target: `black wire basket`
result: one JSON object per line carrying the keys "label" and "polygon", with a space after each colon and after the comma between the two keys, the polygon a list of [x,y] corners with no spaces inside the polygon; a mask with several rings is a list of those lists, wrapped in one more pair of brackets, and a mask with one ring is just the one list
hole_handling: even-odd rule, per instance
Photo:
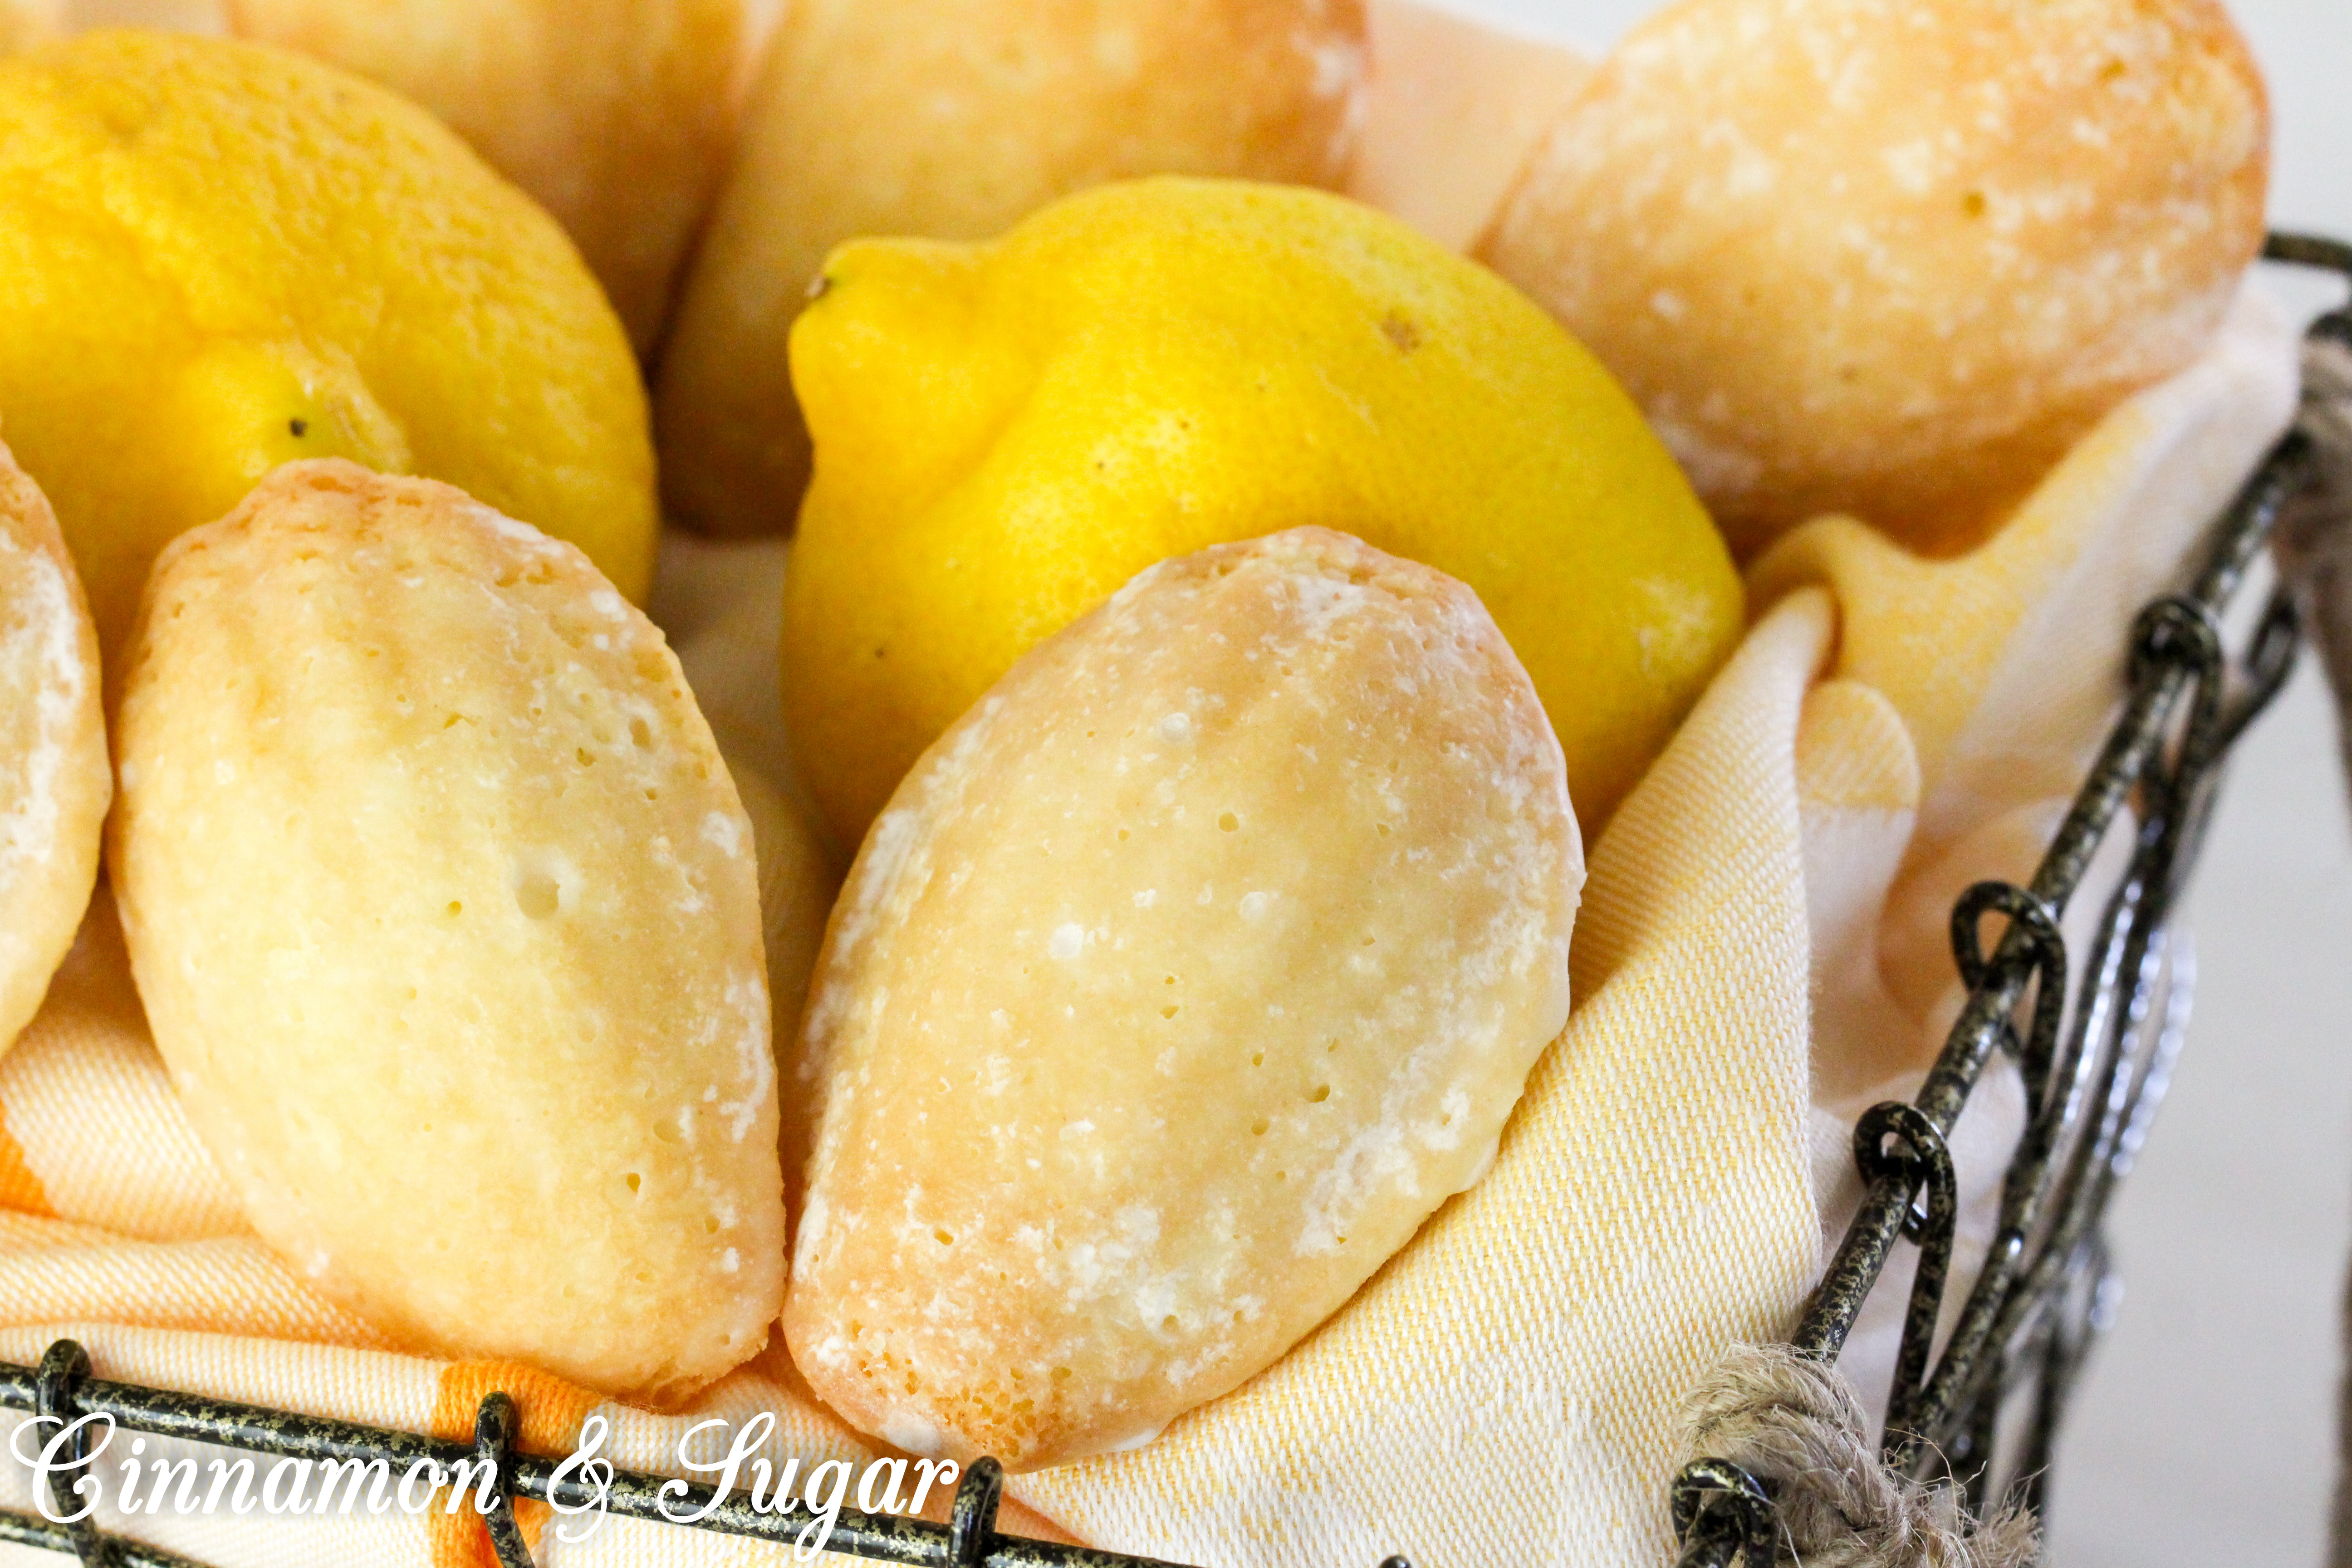
{"label": "black wire basket", "polygon": [[[1799,1356],[1833,1363],[1899,1241],[1918,1252],[1886,1412],[1882,1459],[1898,1475],[1949,1484],[1970,1510],[2042,1507],[2054,1436],[2087,1350],[2111,1313],[2114,1292],[2101,1222],[2146,1133],[2181,1044],[2180,1007],[2168,998],[2166,924],[2194,864],[2229,751],[2291,673],[2300,645],[2299,616],[2284,587],[2274,591],[2241,653],[2226,650],[2221,626],[2289,501],[2311,480],[2315,455],[2299,430],[2280,440],[2212,527],[2182,589],[2148,604],[2134,626],[2128,688],[2120,715],[2029,885],[1977,883],[1955,905],[1950,930],[1968,1000],[1915,1100],[1873,1107],[1853,1133],[1864,1197],[1790,1342]],[[517,1407],[503,1392],[481,1401],[472,1445],[97,1378],[81,1346],[59,1340],[37,1368],[0,1363],[0,1405],[69,1427],[79,1416],[102,1415],[124,1430],[268,1456],[488,1476],[474,1494],[500,1568],[530,1568],[513,1503],[525,1499],[792,1545],[819,1517],[798,1502],[766,1510],[666,1476],[614,1470],[585,1476],[516,1448]],[[962,1474],[947,1523],[843,1509],[824,1549],[860,1559],[938,1568],[1175,1568],[1160,1561],[998,1533],[1002,1468],[982,1458]],[[1946,1312],[1958,1205],[1948,1136],[1996,1051],[2014,1058],[2026,1089],[2026,1124],[2006,1171],[1994,1241],[1953,1317]],[[1784,1553],[1770,1485],[1724,1459],[1699,1459],[1673,1481],[1681,1568],[1768,1568]],[[99,1528],[73,1500],[90,1469],[85,1426],[47,1476],[53,1517],[0,1510],[0,1541],[71,1552],[85,1568],[203,1568],[188,1558]],[[2127,866],[2107,898],[2086,952],[2071,954],[2058,924],[2102,844],[2116,831],[2132,835]],[[2352,245],[2276,234],[2265,256],[2352,276]],[[2337,309],[2310,329],[2352,344],[2352,309]],[[1995,914],[2006,922],[1988,951],[1982,927]]]}
{"label": "black wire basket", "polygon": [[[2041,1511],[2057,1428],[2089,1347],[2111,1317],[2116,1292],[2102,1230],[2106,1206],[2146,1138],[2182,1040],[2183,1007],[2166,1005],[2166,925],[2193,868],[2230,750],[2290,675],[2302,639],[2297,608],[2284,583],[2274,590],[2242,652],[2227,652],[2221,626],[2288,504],[2313,478],[2313,443],[2296,428],[2273,448],[2211,529],[2184,587],[2145,606],[2134,625],[2128,687],[2122,711],[2028,886],[1982,881],[1963,894],[1951,913],[1952,947],[1969,997],[1916,1098],[1875,1105],[1857,1121],[1853,1149],[1864,1187],[1860,1207],[1790,1337],[1800,1357],[1833,1362],[1900,1239],[1918,1252],[1888,1400],[1880,1457],[1898,1477],[1950,1483],[1979,1517],[1995,1504]],[[2014,1058],[2026,1088],[2026,1123],[2002,1178],[1995,1237],[1953,1321],[1944,1329],[1958,1208],[1954,1166],[1945,1142],[1996,1050]],[[1672,1500],[1683,1568],[1767,1568],[1782,1555],[1770,1487],[1726,1460],[1698,1459],[1676,1477]],[[2087,952],[2072,954],[2058,925],[2102,844],[2117,830],[2133,835],[2127,867],[2107,898]],[[2352,246],[2310,236],[2272,235],[2265,257],[2352,276]],[[2352,342],[2352,309],[2337,309],[2315,321],[2309,333]],[[2006,921],[1988,957],[1981,925],[1996,913]]]}

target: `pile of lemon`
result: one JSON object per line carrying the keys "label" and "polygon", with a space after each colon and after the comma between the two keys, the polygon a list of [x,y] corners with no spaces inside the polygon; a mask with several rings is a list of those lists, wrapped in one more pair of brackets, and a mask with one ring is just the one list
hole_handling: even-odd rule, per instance
{"label": "pile of lemon", "polygon": [[[1109,184],[1045,206],[993,243],[861,239],[835,251],[791,335],[790,374],[815,448],[787,584],[782,687],[794,753],[843,849],[852,847],[923,749],[1031,647],[1160,558],[1312,522],[1453,574],[1479,592],[1529,670],[1561,739],[1588,834],[1631,785],[1738,635],[1741,590],[1723,546],[1676,468],[1606,372],[1541,310],[1493,274],[1369,207],[1304,187],[1172,177]],[[649,592],[660,519],[646,395],[628,335],[565,231],[435,117],[392,91],[299,54],[240,43],[123,29],[43,45],[0,62],[0,435],[54,503],[111,660],[157,550],[175,533],[225,513],[276,464],[321,454],[444,480],[579,546],[632,599]]]}

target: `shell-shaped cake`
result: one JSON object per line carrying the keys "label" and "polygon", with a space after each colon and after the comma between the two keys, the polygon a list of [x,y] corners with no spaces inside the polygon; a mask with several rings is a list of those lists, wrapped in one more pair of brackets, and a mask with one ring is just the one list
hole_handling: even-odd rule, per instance
{"label": "shell-shaped cake", "polygon": [[49,503],[4,445],[0,447],[0,1051],[5,1051],[37,1011],[55,972],[73,942],[96,879],[102,827],[111,794],[97,643],[89,608]]}
{"label": "shell-shaped cake", "polygon": [[2210,343],[2263,235],[2268,152],[2268,105],[2255,61],[2220,0],[1679,0],[1636,26],[1554,124],[1486,246],[1487,259],[1549,309],[1626,384],[1742,557],[1824,510],[1853,513],[1917,549],[1947,555],[1976,544],[2089,427],[2126,395],[2183,369]]}
{"label": "shell-shaped cake", "polygon": [[856,1425],[902,1448],[1032,1468],[1146,1442],[1175,1416],[1262,1370],[1347,1300],[1444,1199],[1483,1173],[1533,1063],[1568,1016],[1568,948],[1583,863],[1560,751],[1528,678],[1474,594],[1448,576],[1311,527],[1160,563],[1026,657],[928,752],[872,829],[834,915],[794,1068],[814,1121],[785,1325],[793,1357],[816,1391]]}
{"label": "shell-shaped cake", "polygon": [[264,1237],[311,1280],[411,1343],[443,1354],[521,1358],[594,1388],[662,1402],[711,1381],[760,1350],[782,1302],[784,1229],[775,1092],[751,829],[711,736],[661,635],[579,552],[445,486],[325,460],[281,467],[227,517],[172,543],[149,583],[117,720],[121,797],[108,848],[135,975],[156,1039],[193,1118]]}

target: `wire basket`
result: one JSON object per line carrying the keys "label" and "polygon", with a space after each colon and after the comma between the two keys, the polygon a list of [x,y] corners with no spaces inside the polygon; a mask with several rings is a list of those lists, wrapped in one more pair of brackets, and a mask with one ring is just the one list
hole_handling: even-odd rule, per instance
{"label": "wire basket", "polygon": [[[2301,641],[2297,613],[2284,589],[2273,593],[2242,653],[2226,652],[2221,625],[2285,507],[2313,476],[2311,442],[2295,431],[2280,440],[2211,529],[2186,588],[2148,604],[2136,622],[2123,710],[2029,885],[1979,882],[1954,907],[1950,930],[1968,1000],[1915,1100],[1878,1104],[1858,1121],[1853,1149],[1864,1184],[1861,1205],[1791,1337],[1800,1356],[1833,1362],[1900,1240],[1918,1251],[1887,1408],[1883,1458],[1899,1474],[1948,1482],[1979,1512],[1997,1501],[2039,1511],[2054,1436],[2088,1347],[2112,1314],[2115,1289],[2101,1230],[2106,1205],[2145,1138],[2184,1034],[2189,986],[2165,923],[2195,862],[2228,752],[2290,674]],[[59,1340],[37,1368],[0,1363],[0,1405],[65,1424],[100,1413],[125,1430],[268,1456],[488,1475],[475,1495],[500,1568],[530,1568],[530,1555],[513,1510],[518,1498],[790,1544],[819,1516],[794,1501],[767,1511],[669,1477],[611,1469],[589,1478],[515,1448],[519,1413],[506,1393],[481,1401],[472,1445],[97,1378],[80,1345]],[[1178,1568],[1155,1560],[1002,1534],[994,1527],[1003,1472],[985,1458],[962,1473],[947,1523],[843,1509],[825,1550],[866,1560],[942,1568]],[[2026,1089],[2027,1121],[2004,1177],[1997,1235],[1938,1349],[1958,1207],[1948,1136],[1996,1050],[2014,1057]],[[1684,1568],[1770,1568],[1780,1540],[1769,1486],[1726,1460],[1700,1459],[1675,1478],[1671,1497]],[[0,1510],[0,1541],[71,1552],[85,1568],[203,1568],[189,1558],[75,1521]],[[2116,830],[2133,835],[2127,868],[2107,899],[2087,953],[2071,954],[2058,925],[2101,844]],[[2278,234],[2264,247],[2267,258],[2352,274],[2352,245]],[[79,1512],[69,1498],[90,1467],[85,1426],[47,1478],[58,1518]],[[2323,315],[2311,330],[2352,342],[2352,308]],[[2006,921],[1988,952],[1981,927],[1990,914]]]}
{"label": "wire basket", "polygon": [[[2188,988],[2168,962],[2166,923],[2194,865],[2230,749],[2287,679],[2301,643],[2298,612],[2284,584],[2274,591],[2242,653],[2226,653],[2220,626],[2289,501],[2311,480],[2315,457],[2307,435],[2293,430],[2272,449],[2212,529],[2184,589],[2147,605],[2134,625],[2127,694],[2120,715],[2028,886],[1982,881],[1965,892],[1951,913],[1952,949],[1969,995],[1916,1097],[1874,1106],[1857,1121],[1853,1148],[1865,1189],[1858,1210],[1790,1339],[1799,1356],[1834,1361],[1899,1239],[1919,1255],[1887,1403],[1881,1457],[1898,1476],[1951,1482],[1977,1514],[1997,1502],[2040,1511],[2056,1431],[2087,1350],[2112,1316],[2116,1292],[2102,1233],[2105,1208],[2147,1135],[2185,1032]],[[2003,1176],[1995,1237],[1937,1354],[1958,1209],[1948,1136],[1996,1049],[2015,1058],[2026,1089],[2027,1121]],[[1727,1461],[1699,1459],[1675,1479],[1673,1503],[1684,1568],[1770,1568],[1780,1542],[1769,1488]],[[2111,831],[2133,834],[2129,863],[2104,907],[2087,953],[2070,954],[2058,923]],[[2352,275],[2352,246],[2313,237],[2273,235],[2265,257]],[[2352,309],[2317,320],[2310,332],[2352,341]],[[2007,922],[1988,957],[1980,927],[1993,913]]]}

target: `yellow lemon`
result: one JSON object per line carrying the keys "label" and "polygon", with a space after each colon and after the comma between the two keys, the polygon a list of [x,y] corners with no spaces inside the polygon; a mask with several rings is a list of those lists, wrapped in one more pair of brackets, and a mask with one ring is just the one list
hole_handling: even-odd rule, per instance
{"label": "yellow lemon", "polygon": [[150,563],[171,536],[227,512],[266,471],[289,458],[331,455],[457,484],[488,505],[580,545],[624,592],[641,598],[650,581],[656,519],[645,405],[626,337],[597,287],[555,224],[421,109],[338,70],[273,48],[118,30],[0,61],[0,431],[51,499],[83,578],[110,661],[128,630]]}
{"label": "yellow lemon", "polygon": [[1564,748],[1572,798],[1588,836],[1600,828],[1736,642],[1743,623],[1742,591],[1723,543],[1666,451],[1603,368],[1538,308],[1494,275],[1372,209],[1318,191],[1163,177],[1101,187],[1044,208],[992,245],[866,239],[836,249],[791,339],[792,374],[814,440],[815,465],[785,590],[784,699],[799,756],[836,832],[855,843],[919,753],[1025,651],[1160,559],[1307,523],[1328,526],[1445,572],[1475,590],[1528,671]]}

